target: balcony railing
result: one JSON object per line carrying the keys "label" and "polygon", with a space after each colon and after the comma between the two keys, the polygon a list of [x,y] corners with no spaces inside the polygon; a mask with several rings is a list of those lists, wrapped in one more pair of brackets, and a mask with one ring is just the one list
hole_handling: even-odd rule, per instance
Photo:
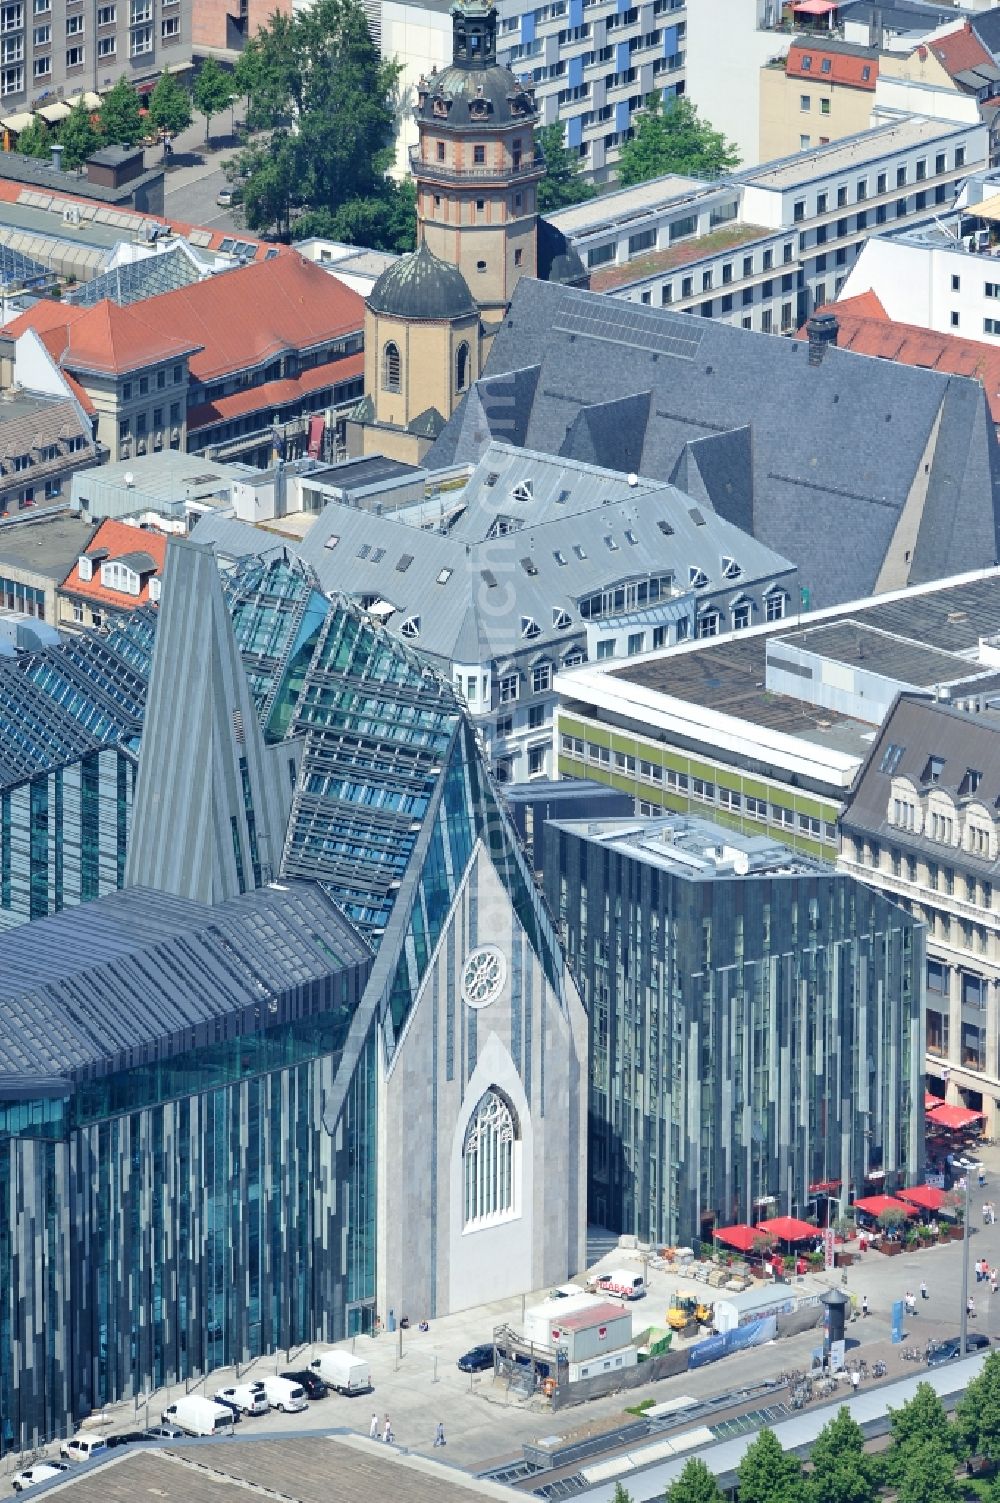
{"label": "balcony railing", "polygon": [[486,182],[493,180],[509,184],[541,177],[545,169],[544,158],[540,155],[528,161],[523,161],[516,165],[509,163],[495,167],[478,164],[460,169],[421,157],[419,146],[412,146],[409,153],[411,170],[416,174],[447,182],[461,183],[471,180]]}

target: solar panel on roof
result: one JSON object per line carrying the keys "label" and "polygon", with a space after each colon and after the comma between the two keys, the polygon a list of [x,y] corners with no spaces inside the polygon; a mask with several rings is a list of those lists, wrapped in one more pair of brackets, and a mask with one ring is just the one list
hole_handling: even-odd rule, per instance
{"label": "solar panel on roof", "polygon": [[693,335],[682,328],[669,316],[616,302],[611,311],[582,302],[569,306],[560,316],[560,322],[552,325],[556,331],[685,359],[696,358],[704,333],[698,329]]}

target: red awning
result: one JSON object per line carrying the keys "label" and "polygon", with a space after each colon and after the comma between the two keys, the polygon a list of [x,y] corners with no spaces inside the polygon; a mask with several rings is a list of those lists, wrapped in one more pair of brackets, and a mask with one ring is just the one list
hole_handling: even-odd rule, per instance
{"label": "red awning", "polygon": [[817,1228],[798,1218],[787,1216],[783,1216],[758,1223],[757,1230],[781,1240],[790,1242],[813,1239],[819,1235]]}
{"label": "red awning", "polygon": [[839,1178],[811,1183],[808,1188],[810,1195],[828,1193],[840,1188],[842,1182]]}
{"label": "red awning", "polygon": [[928,1185],[920,1185],[898,1191],[899,1198],[923,1209],[931,1211],[938,1211],[946,1201],[946,1194],[942,1189]]}
{"label": "red awning", "polygon": [[924,1102],[925,1111],[931,1111],[944,1104],[943,1098],[925,1091]]}
{"label": "red awning", "polygon": [[736,1224],[728,1227],[718,1228],[712,1233],[715,1239],[744,1252],[750,1251],[756,1242],[761,1240],[761,1235],[756,1229],[745,1224]]}
{"label": "red awning", "polygon": [[910,1217],[917,1214],[915,1207],[891,1196],[883,1195],[874,1195],[854,1201],[854,1208],[876,1218],[884,1212],[891,1210],[899,1211]]}
{"label": "red awning", "polygon": [[970,1127],[975,1123],[983,1120],[983,1113],[959,1106],[941,1103],[932,1111],[928,1111],[928,1120],[933,1127],[942,1127],[948,1130],[959,1130]]}
{"label": "red awning", "polygon": [[820,16],[827,15],[838,8],[837,0],[799,0],[791,6],[794,13]]}

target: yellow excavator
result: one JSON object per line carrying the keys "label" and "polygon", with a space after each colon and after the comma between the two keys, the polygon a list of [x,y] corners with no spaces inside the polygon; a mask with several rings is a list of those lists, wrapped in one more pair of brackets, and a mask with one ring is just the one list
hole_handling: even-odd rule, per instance
{"label": "yellow excavator", "polygon": [[697,1294],[687,1290],[679,1290],[673,1296],[666,1317],[667,1323],[673,1331],[684,1332],[691,1328],[711,1323],[713,1312],[713,1306],[704,1302]]}

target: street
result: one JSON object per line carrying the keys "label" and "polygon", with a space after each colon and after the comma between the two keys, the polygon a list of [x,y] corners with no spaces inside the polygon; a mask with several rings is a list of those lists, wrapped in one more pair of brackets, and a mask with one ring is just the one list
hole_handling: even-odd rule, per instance
{"label": "street", "polygon": [[[177,136],[172,143],[173,150],[166,163],[164,216],[182,222],[214,229],[243,229],[232,209],[220,208],[215,201],[218,191],[228,183],[222,164],[240,148],[244,141],[235,131],[245,114],[245,103],[239,100],[233,108],[212,119],[211,145],[206,147],[204,118],[196,114],[191,126]],[[149,167],[163,164],[162,148],[154,147],[146,150],[146,162]]]}

